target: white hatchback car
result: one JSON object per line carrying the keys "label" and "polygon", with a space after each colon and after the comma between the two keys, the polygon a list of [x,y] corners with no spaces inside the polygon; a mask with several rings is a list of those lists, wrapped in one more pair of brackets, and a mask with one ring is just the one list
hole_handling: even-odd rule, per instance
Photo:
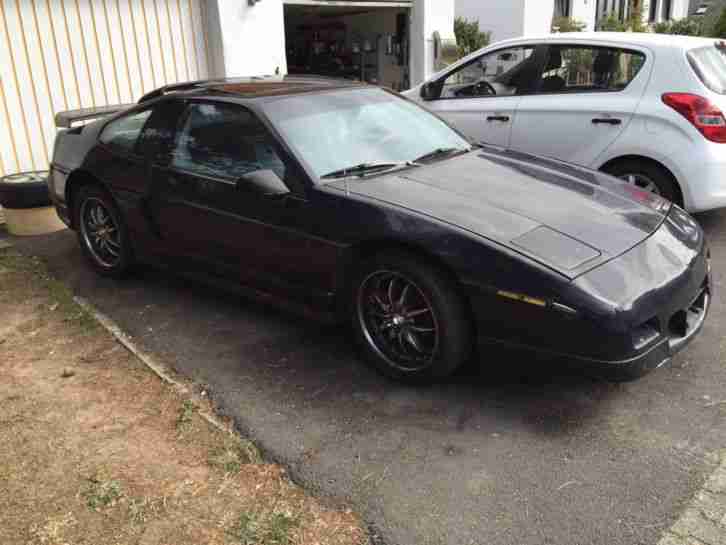
{"label": "white hatchback car", "polygon": [[563,34],[501,41],[468,56],[435,75],[432,79],[403,94],[422,103],[475,140],[507,148],[551,157],[608,172],[644,189],[660,194],[695,212],[726,206],[726,63],[726,43],[717,40],[667,35],[599,32]]}

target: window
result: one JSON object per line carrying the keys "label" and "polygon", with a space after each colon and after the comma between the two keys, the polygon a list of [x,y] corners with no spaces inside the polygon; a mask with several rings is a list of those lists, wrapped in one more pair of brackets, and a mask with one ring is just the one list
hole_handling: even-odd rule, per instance
{"label": "window", "polygon": [[570,17],[570,4],[571,0],[555,0],[555,6],[554,17]]}
{"label": "window", "polygon": [[550,46],[540,84],[540,93],[592,92],[597,91],[619,91],[625,89],[638,73],[645,62],[645,57],[642,53],[609,48],[585,46]]}
{"label": "window", "polygon": [[125,116],[109,123],[104,129],[99,138],[101,142],[118,150],[127,153],[133,153],[136,143],[143,128],[151,114],[151,110],[147,109],[130,115]]}
{"label": "window", "polygon": [[178,135],[170,166],[195,174],[230,180],[236,180],[246,174],[259,170],[273,170],[281,179],[285,181],[286,168],[275,148],[272,138],[259,120],[250,112],[243,108],[225,104],[199,103],[189,106],[183,126]]}
{"label": "window", "polygon": [[443,81],[440,98],[469,98],[476,97],[509,96],[523,93],[529,90],[529,84],[536,70],[534,47],[517,47],[493,52],[483,56],[452,73]]}
{"label": "window", "polygon": [[447,148],[469,149],[469,143],[440,119],[419,106],[378,88],[364,88],[319,94],[307,93],[279,99],[262,105],[267,116],[286,142],[318,177],[337,170],[368,162],[407,162],[438,149]]}
{"label": "window", "polygon": [[649,11],[648,21],[652,23],[652,22],[656,22],[657,16],[657,10],[658,0],[650,0]]}
{"label": "window", "polygon": [[726,47],[719,45],[703,47],[691,50],[688,54],[689,61],[693,69],[706,87],[715,92],[721,94],[726,94]]}
{"label": "window", "polygon": [[144,128],[138,144],[138,151],[150,160],[166,164],[168,162],[174,139],[176,128],[185,109],[184,103],[175,99],[169,99],[156,104],[153,108],[151,115]]}

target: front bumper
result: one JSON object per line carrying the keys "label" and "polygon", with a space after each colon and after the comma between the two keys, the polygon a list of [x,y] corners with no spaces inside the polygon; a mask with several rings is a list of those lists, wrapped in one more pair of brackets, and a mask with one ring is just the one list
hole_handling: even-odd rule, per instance
{"label": "front bumper", "polygon": [[594,374],[604,379],[623,381],[637,379],[666,364],[678,353],[684,349],[700,332],[704,324],[711,305],[711,294],[710,279],[707,277],[702,290],[695,299],[688,307],[679,310],[670,317],[667,331],[657,342],[636,356],[623,360],[600,360],[577,357],[564,357],[568,362],[589,370]]}

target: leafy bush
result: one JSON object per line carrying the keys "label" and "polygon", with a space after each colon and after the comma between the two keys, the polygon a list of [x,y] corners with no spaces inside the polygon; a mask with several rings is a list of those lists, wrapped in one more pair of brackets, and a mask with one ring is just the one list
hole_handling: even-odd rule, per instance
{"label": "leafy bush", "polygon": [[701,36],[701,31],[702,23],[700,18],[691,16],[685,18],[658,23],[653,27],[653,31],[656,33],[676,35],[697,36]]}
{"label": "leafy bush", "polygon": [[611,13],[601,21],[598,26],[598,31],[615,32],[626,32],[628,29],[626,22],[621,21],[614,13]]}
{"label": "leafy bush", "polygon": [[715,38],[726,38],[726,7],[721,12],[721,13],[714,26],[711,32],[711,36]]}
{"label": "leafy bush", "polygon": [[481,32],[478,20],[470,21],[462,17],[457,17],[455,20],[454,29],[457,41],[460,56],[465,56],[490,44],[491,37],[491,32]]}
{"label": "leafy bush", "polygon": [[571,17],[566,17],[560,16],[554,18],[552,24],[552,32],[582,32],[585,28],[587,24]]}

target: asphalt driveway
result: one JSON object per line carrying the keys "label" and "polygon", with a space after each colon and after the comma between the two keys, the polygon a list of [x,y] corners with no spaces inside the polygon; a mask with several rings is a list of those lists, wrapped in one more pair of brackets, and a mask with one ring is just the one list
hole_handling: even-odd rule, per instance
{"label": "asphalt driveway", "polygon": [[46,258],[55,274],[121,325],[141,345],[184,374],[206,385],[224,413],[228,414],[274,458],[288,465],[296,479],[325,497],[353,503],[386,543],[402,545],[447,544],[585,545],[655,544],[700,486],[713,466],[715,453],[726,446],[726,404],[726,374],[724,338],[725,301],[721,289],[726,264],[726,211],[699,216],[712,244],[715,292],[711,315],[700,338],[671,364],[636,383],[609,385],[560,369],[556,362],[494,350],[446,384],[428,388],[406,388],[382,379],[359,362],[346,329],[325,327],[233,296],[148,269],[123,282],[99,278],[85,266],[72,232],[15,240],[19,248]]}

